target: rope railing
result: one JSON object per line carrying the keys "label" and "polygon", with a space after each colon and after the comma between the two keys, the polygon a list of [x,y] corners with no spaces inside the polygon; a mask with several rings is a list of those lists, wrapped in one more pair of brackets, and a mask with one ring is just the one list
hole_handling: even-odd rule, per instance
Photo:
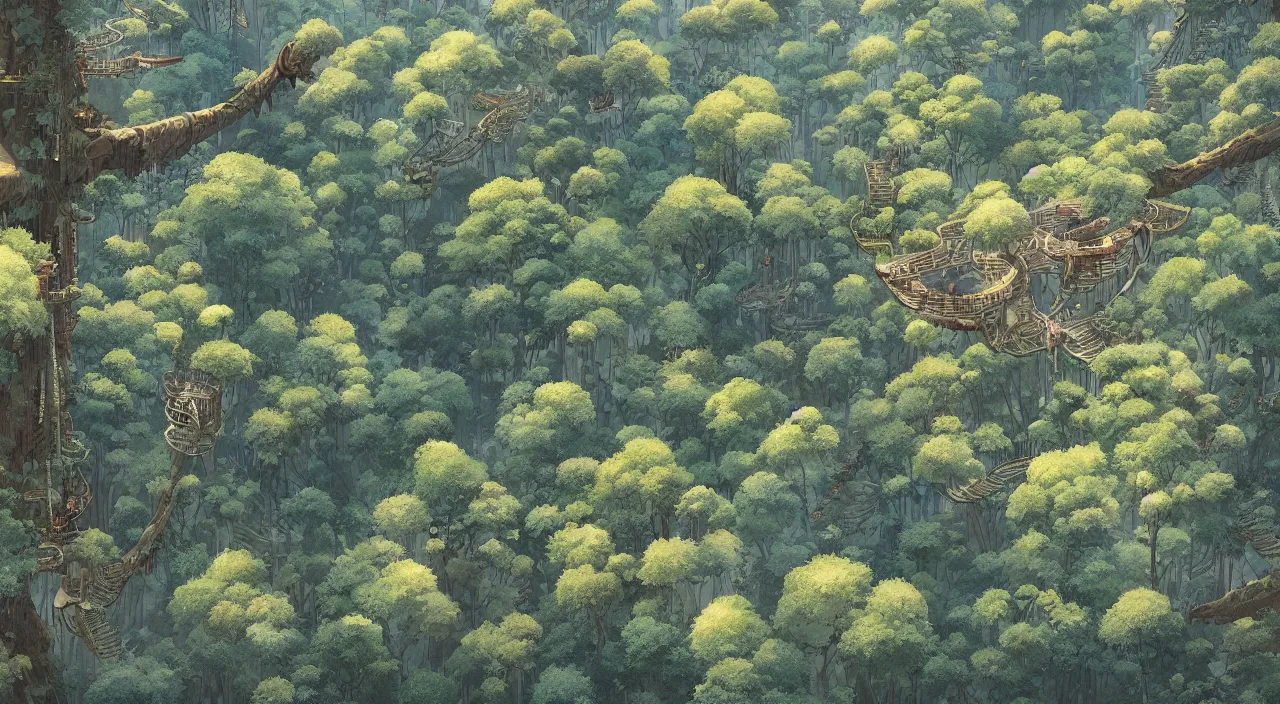
{"label": "rope railing", "polygon": [[129,56],[112,59],[90,58],[82,56],[78,63],[79,70],[82,77],[119,77],[128,75],[141,70],[148,70],[182,62],[183,57],[144,57],[138,51]]}
{"label": "rope railing", "polygon": [[87,53],[102,51],[119,43],[125,38],[124,32],[113,25],[127,18],[121,17],[107,20],[101,30],[87,36],[80,42],[79,47],[82,52]]}
{"label": "rope railing", "polygon": [[102,660],[113,660],[123,655],[124,649],[118,629],[110,622],[105,612],[98,608],[75,608],[67,622],[71,631],[81,638],[90,651]]}

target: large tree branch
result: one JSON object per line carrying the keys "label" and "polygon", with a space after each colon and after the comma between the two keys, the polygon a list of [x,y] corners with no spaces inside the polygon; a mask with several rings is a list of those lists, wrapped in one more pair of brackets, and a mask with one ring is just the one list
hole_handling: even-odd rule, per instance
{"label": "large tree branch", "polygon": [[1184,163],[1163,167],[1150,177],[1154,184],[1146,198],[1160,198],[1190,187],[1220,168],[1232,168],[1255,162],[1266,157],[1280,147],[1280,118],[1262,126],[1246,132],[1214,150],[1202,154]]}
{"label": "large tree branch", "polygon": [[293,84],[299,79],[308,79],[313,63],[320,57],[306,56],[291,42],[283,48],[273,65],[258,76],[227,102],[192,113],[187,113],[144,125],[117,129],[90,128],[83,130],[89,138],[86,168],[78,181],[89,182],[104,170],[121,169],[132,178],[147,169],[181,157],[194,146],[236,122],[251,111],[257,114],[265,101],[270,108],[272,92],[283,79]]}
{"label": "large tree branch", "polygon": [[1190,618],[1194,621],[1198,621],[1219,624],[1229,623],[1244,618],[1257,618],[1265,610],[1276,610],[1280,605],[1280,586],[1275,577],[1267,576],[1236,589],[1232,590],[1218,600],[1196,606],[1190,612]]}

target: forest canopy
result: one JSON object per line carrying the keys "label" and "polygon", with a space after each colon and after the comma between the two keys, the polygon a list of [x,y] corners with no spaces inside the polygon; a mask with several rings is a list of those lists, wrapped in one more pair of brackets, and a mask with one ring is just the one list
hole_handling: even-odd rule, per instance
{"label": "forest canopy", "polygon": [[[0,113],[0,406],[14,413],[0,447],[0,598],[34,606],[49,638],[0,648],[0,702],[272,704],[898,704],[934,702],[1259,704],[1280,701],[1277,500],[1280,415],[1280,217],[1272,182],[1280,99],[1280,1],[711,0],[420,2],[405,0],[39,0],[37,10],[0,8],[0,56],[38,56],[0,65],[0,100],[48,100],[57,75],[77,98],[76,139],[41,140],[69,106]],[[59,36],[75,54],[36,49]]]}

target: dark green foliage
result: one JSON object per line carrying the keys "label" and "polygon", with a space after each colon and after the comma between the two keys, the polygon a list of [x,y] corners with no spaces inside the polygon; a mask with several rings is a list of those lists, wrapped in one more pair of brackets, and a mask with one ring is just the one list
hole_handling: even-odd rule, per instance
{"label": "dark green foliage", "polygon": [[[95,503],[71,556],[103,562],[141,538],[169,469],[160,386],[163,373],[185,362],[224,381],[222,436],[181,485],[153,571],[108,612],[137,656],[99,669],[59,642],[70,700],[98,704],[192,701],[442,704],[1051,702],[1270,702],[1280,696],[1274,661],[1280,626],[1274,613],[1226,626],[1187,626],[1180,614],[1266,572],[1265,542],[1244,546],[1239,525],[1275,532],[1280,290],[1280,234],[1267,205],[1270,173],[1241,170],[1170,197],[1193,208],[1183,229],[1156,237],[1127,291],[1129,254],[1117,279],[1063,299],[1062,315],[1104,312],[1109,348],[1087,366],[1057,351],[1020,359],[994,353],[970,332],[940,329],[892,301],[849,227],[893,237],[899,253],[933,248],[938,225],[963,216],[976,256],[999,254],[1029,231],[1029,212],[1050,199],[1083,198],[1088,215],[1121,224],[1140,210],[1153,168],[1192,157],[1268,120],[1280,101],[1280,24],[1255,25],[1235,3],[1186,3],[1208,54],[1152,77],[1166,111],[1133,110],[1148,97],[1138,80],[1168,46],[1174,11],[1164,2],[1065,3],[946,0],[570,4],[542,1],[246,3],[251,30],[227,34],[225,8],[178,2],[135,48],[186,56],[133,82],[94,82],[93,99],[120,122],[156,119],[219,101],[289,38],[326,56],[314,80],[277,91],[273,112],[241,122],[154,175],[102,174],[79,202],[99,219],[81,228],[74,420],[88,443]],[[496,95],[520,85],[551,91],[507,139],[440,173],[433,193],[403,181],[403,161],[453,119],[472,129],[489,109],[466,108],[476,92]],[[4,229],[0,248],[0,332],[16,340],[41,335],[48,324],[27,272],[40,253],[25,232]],[[39,540],[0,494],[0,595],[27,592]],[[1026,473],[976,504],[954,505],[945,495],[1017,457],[1032,457]],[[896,157],[890,207],[869,209],[864,164]],[[21,345],[0,344],[0,385],[22,368]],[[63,3],[78,31],[98,26],[107,13]],[[0,652],[0,689],[30,665]],[[1035,278],[1036,306],[1047,313],[1059,300]],[[618,109],[590,112],[609,91]]]}

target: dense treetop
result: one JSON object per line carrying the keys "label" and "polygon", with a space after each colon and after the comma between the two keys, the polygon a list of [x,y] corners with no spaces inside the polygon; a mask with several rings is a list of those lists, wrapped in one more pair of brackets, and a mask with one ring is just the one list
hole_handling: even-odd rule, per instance
{"label": "dense treetop", "polygon": [[[1268,572],[1267,550],[1241,539],[1241,521],[1274,533],[1280,353],[1280,224],[1268,161],[1209,179],[1169,198],[1192,209],[1185,227],[1134,247],[1123,276],[1069,302],[1105,316],[1113,344],[1089,365],[1055,351],[1020,359],[991,351],[976,333],[939,329],[890,298],[852,230],[892,239],[906,253],[934,248],[939,224],[963,217],[975,256],[1002,251],[1032,231],[1029,211],[1054,198],[1081,198],[1087,215],[1121,223],[1141,212],[1155,168],[1194,157],[1274,118],[1280,102],[1280,30],[1267,3],[1134,1],[820,0],[426,3],[391,0],[241,0],[250,29],[231,26],[224,3],[151,0],[123,39],[132,52],[184,55],[182,64],[91,86],[90,99],[122,125],[147,122],[225,99],[289,39],[326,54],[312,80],[277,92],[272,110],[240,122],[160,171],[98,176],[78,204],[98,219],[81,227],[74,419],[90,447],[94,504],[75,549],[82,564],[105,564],[140,539],[168,476],[161,378],[181,362],[224,383],[222,437],[181,486],[154,570],[108,611],[131,653],[100,665],[64,631],[55,648],[70,701],[426,704],[1068,702],[1257,703],[1280,700],[1280,616],[1269,614],[1219,627],[1190,622],[1186,612]],[[403,178],[406,159],[462,121],[464,134],[489,112],[472,98],[520,86],[543,92],[530,118],[426,189]],[[24,229],[0,229],[0,337],[20,342],[46,334],[49,316],[33,292],[42,249]],[[0,594],[57,590],[35,578],[32,534],[0,508]],[[1027,471],[977,504],[955,504],[946,494],[1021,456]],[[893,201],[872,208],[866,165],[895,160]],[[65,21],[84,34],[125,10],[70,2]],[[1204,54],[1141,79],[1177,41],[1203,44]],[[24,663],[0,649],[0,690],[24,675]],[[1056,303],[1052,281],[1032,280],[1041,309]],[[5,344],[0,381],[18,369]]]}

